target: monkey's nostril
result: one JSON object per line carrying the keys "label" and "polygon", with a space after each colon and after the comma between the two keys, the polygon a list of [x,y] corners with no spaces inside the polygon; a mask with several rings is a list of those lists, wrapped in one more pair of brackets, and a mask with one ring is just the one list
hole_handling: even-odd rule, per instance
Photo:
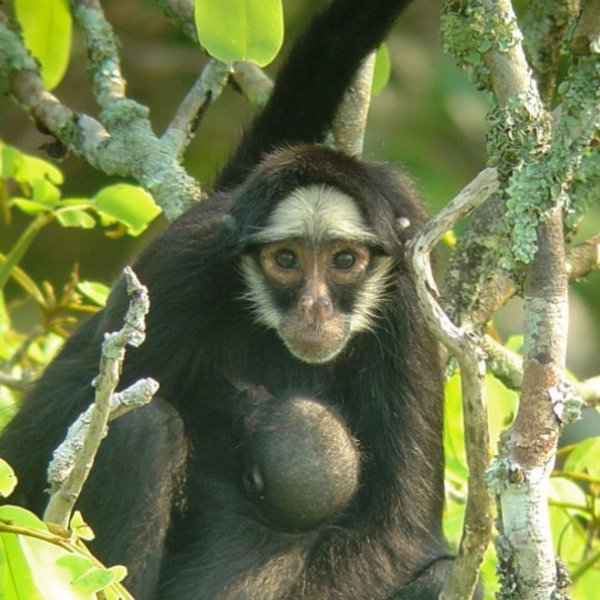
{"label": "monkey's nostril", "polygon": [[320,297],[316,302],[313,309],[314,315],[318,318],[322,320],[327,318],[331,316],[332,312],[332,303],[329,297]]}
{"label": "monkey's nostril", "polygon": [[313,296],[309,294],[305,294],[300,300],[300,304],[303,311],[306,316],[311,313],[315,305],[315,301]]}

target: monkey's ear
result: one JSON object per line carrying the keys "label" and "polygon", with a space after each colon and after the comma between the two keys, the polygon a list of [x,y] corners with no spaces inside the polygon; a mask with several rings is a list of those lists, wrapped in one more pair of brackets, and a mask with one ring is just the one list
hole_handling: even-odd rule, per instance
{"label": "monkey's ear", "polygon": [[230,213],[225,213],[217,225],[219,244],[221,248],[226,249],[225,253],[229,258],[234,258],[240,255],[244,250],[245,245],[242,234],[242,228],[239,220]]}
{"label": "monkey's ear", "polygon": [[220,225],[222,229],[225,233],[235,234],[239,234],[239,225],[236,219],[230,214],[228,213],[223,216],[221,220]]}
{"label": "monkey's ear", "polygon": [[411,224],[410,220],[406,217],[397,217],[395,223],[395,227],[398,234],[401,234],[407,230],[411,225]]}

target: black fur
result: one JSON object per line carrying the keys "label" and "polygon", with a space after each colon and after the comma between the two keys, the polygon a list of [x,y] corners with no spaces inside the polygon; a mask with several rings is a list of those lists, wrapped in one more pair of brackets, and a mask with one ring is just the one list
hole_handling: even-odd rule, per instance
{"label": "black fur", "polygon": [[[126,582],[138,598],[193,599],[429,599],[436,598],[451,564],[441,530],[443,496],[442,383],[436,345],[418,311],[415,292],[403,260],[403,245],[427,216],[408,184],[385,167],[361,162],[319,146],[343,94],[362,59],[380,43],[407,2],[398,0],[334,0],[295,46],[277,82],[272,99],[245,136],[235,156],[219,178],[213,196],[178,219],[141,254],[133,268],[149,289],[152,304],[145,345],[128,353],[121,386],[148,374],[161,381],[160,399],[113,422],[78,506],[98,534],[92,549],[107,563],[125,563],[130,570]],[[252,235],[264,225],[274,206],[296,187],[324,182],[353,197],[379,244],[373,251],[393,256],[397,265],[373,331],[356,334],[341,354],[328,364],[316,366],[299,362],[286,349],[276,333],[255,324],[244,300],[238,262]],[[361,462],[358,488],[337,514],[307,531],[281,530],[257,504],[248,479],[248,438],[255,402],[247,402],[249,390],[263,389],[271,402],[299,395],[313,399],[338,415]],[[40,514],[45,507],[45,467],[68,426],[91,401],[102,334],[120,326],[127,303],[123,280],[118,281],[104,310],[81,327],[68,341],[0,440],[0,455],[13,464],[19,477],[19,499]],[[271,451],[267,428],[259,427],[259,449]],[[394,225],[399,217],[409,218],[411,226],[401,231]],[[275,419],[275,425],[286,427],[286,416]]]}

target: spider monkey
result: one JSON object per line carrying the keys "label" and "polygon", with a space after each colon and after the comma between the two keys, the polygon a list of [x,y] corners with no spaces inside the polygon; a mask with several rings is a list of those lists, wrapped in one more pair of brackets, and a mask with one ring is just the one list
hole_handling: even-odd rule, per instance
{"label": "spider monkey", "polygon": [[[149,290],[151,304],[145,344],[128,352],[121,383],[123,387],[146,375],[160,381],[160,398],[112,423],[78,505],[97,534],[92,548],[104,562],[126,564],[129,573],[125,582],[138,599],[368,600],[437,598],[453,562],[441,530],[443,498],[442,379],[437,346],[418,310],[416,295],[404,257],[404,247],[428,216],[409,182],[386,166],[359,160],[321,145],[333,117],[361,61],[382,42],[408,0],[333,0],[312,22],[294,46],[277,79],[271,99],[247,130],[236,152],[217,179],[211,197],[174,221],[136,260],[133,268]],[[19,477],[18,501],[41,514],[46,504],[46,467],[66,428],[94,398],[90,383],[97,371],[102,334],[120,327],[127,302],[123,279],[115,284],[105,308],[87,322],[68,340],[0,439],[0,454],[14,466]]]}

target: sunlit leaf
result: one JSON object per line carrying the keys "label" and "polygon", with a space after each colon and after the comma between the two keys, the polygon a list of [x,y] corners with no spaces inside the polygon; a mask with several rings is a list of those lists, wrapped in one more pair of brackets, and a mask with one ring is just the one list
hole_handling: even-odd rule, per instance
{"label": "sunlit leaf", "polygon": [[36,215],[40,213],[47,212],[51,209],[49,207],[34,201],[24,198],[16,197],[12,198],[10,204],[16,207],[25,214],[32,215]]}
{"label": "sunlit leaf", "polygon": [[79,538],[88,541],[93,540],[95,537],[93,530],[89,526],[84,520],[80,511],[76,510],[73,515],[70,522],[70,530]]}
{"label": "sunlit leaf", "polygon": [[116,582],[121,582],[127,576],[128,572],[126,567],[122,565],[115,565],[109,569],[113,574]]}
{"label": "sunlit leaf", "polygon": [[57,334],[49,332],[47,334],[37,339],[30,347],[29,354],[32,360],[41,365],[46,365],[58,354],[64,343],[64,338]]}
{"label": "sunlit leaf", "polygon": [[61,185],[64,179],[61,171],[49,162],[22,152],[16,148],[11,146],[4,146],[0,148],[0,159],[1,174],[2,178],[11,178],[21,183],[31,182],[37,179],[46,179],[56,185]]}
{"label": "sunlit leaf", "polygon": [[56,220],[64,227],[74,227],[86,229],[90,229],[96,227],[96,221],[87,211],[75,208],[71,209],[56,211]]}
{"label": "sunlit leaf", "polygon": [[33,572],[22,550],[19,536],[11,533],[0,533],[0,581],[2,588],[2,598],[8,600],[23,600],[26,598],[32,600],[44,600],[42,595],[36,587],[34,581]]}
{"label": "sunlit leaf", "polygon": [[17,483],[17,479],[13,469],[10,465],[0,458],[0,495],[4,497],[8,497],[13,491]]}
{"label": "sunlit leaf", "polygon": [[46,531],[48,530],[46,524],[33,513],[19,506],[8,505],[0,506],[0,520],[6,521],[19,526]]}
{"label": "sunlit leaf", "polygon": [[500,433],[511,425],[517,408],[518,400],[518,394],[514,391],[508,389],[497,379],[493,376],[488,374],[485,379],[488,410],[488,417],[490,433],[490,444],[492,448],[496,448]]}
{"label": "sunlit leaf", "polygon": [[42,78],[46,87],[51,90],[60,82],[66,71],[69,59],[71,42],[71,17],[67,0],[15,0],[15,9],[17,17],[22,27],[25,44],[31,53],[40,61]]}
{"label": "sunlit leaf", "polygon": [[597,596],[600,589],[600,569],[589,569],[584,576],[577,580],[571,591],[572,600],[589,600],[594,598]]}
{"label": "sunlit leaf", "polygon": [[55,208],[58,204],[60,199],[60,191],[56,186],[46,179],[35,179],[29,183],[32,189],[31,198],[14,197],[10,200],[10,204],[17,207],[26,214],[35,215],[44,212],[48,212]]}
{"label": "sunlit leaf", "polygon": [[36,179],[31,182],[32,188],[32,200],[40,204],[53,208],[55,207],[60,199],[60,191],[56,186],[46,179]]}
{"label": "sunlit leaf", "polygon": [[96,567],[90,558],[82,555],[73,554],[63,556],[57,560],[56,564],[61,567],[65,568],[70,573],[70,582],[72,591],[85,597],[95,593],[115,582],[115,574],[108,569]]}
{"label": "sunlit leaf", "polygon": [[77,284],[77,290],[93,303],[103,307],[106,303],[107,298],[110,291],[110,288],[102,283],[90,281],[82,281]]}
{"label": "sunlit leaf", "polygon": [[142,233],[148,225],[161,211],[156,205],[151,195],[140,187],[128,184],[115,184],[102,189],[92,199],[101,218],[108,217],[108,222],[116,220],[125,226],[129,235],[136,236]]}
{"label": "sunlit leaf", "polygon": [[[32,577],[37,594],[31,597],[46,600],[90,600],[90,595],[79,591],[73,587],[71,582],[73,575],[69,569],[60,564],[60,560],[67,560],[71,555],[68,551],[57,545],[41,540],[24,536],[18,536],[23,555],[27,562],[28,575]],[[21,584],[21,577],[16,577],[17,582]],[[16,596],[20,598],[30,598],[27,596]]]}
{"label": "sunlit leaf", "polygon": [[587,439],[581,442],[571,451],[564,464],[563,471],[579,471],[586,472],[593,477],[600,478],[600,436]]}
{"label": "sunlit leaf", "polygon": [[372,94],[375,95],[379,94],[389,80],[391,70],[391,66],[389,53],[387,45],[383,44],[377,49],[374,68],[372,86]]}
{"label": "sunlit leaf", "polygon": [[283,18],[281,0],[195,0],[195,18],[199,41],[212,56],[224,62],[251,60],[263,67],[273,60],[281,47],[283,40]]}

